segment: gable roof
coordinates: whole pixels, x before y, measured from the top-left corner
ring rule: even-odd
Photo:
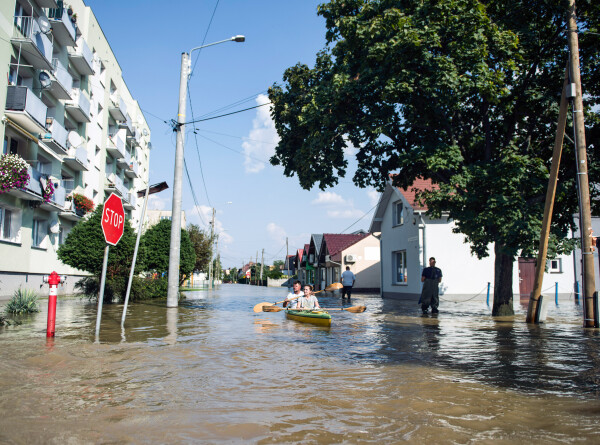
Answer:
[[[323,238],[323,234],[312,234],[311,237],[311,245],[314,241],[315,251],[315,257],[318,257],[320,252],[321,247]]]
[[[363,234],[323,234],[323,246],[321,252],[323,256],[327,253],[332,257],[336,256],[344,250],[370,235],[370,233],[365,233]]]
[[[407,189],[392,186],[392,179],[389,180],[384,191],[381,194],[369,228],[370,233],[381,232],[381,224],[386,210],[391,199],[395,201],[401,197],[416,211],[428,211],[427,205],[420,205],[415,198],[417,191],[431,190],[440,188],[437,184],[433,184],[431,179],[427,179],[417,178]]]

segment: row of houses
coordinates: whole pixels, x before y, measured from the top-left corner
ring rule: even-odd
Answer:
[[[307,244],[293,255],[288,256],[284,268],[297,275],[300,281],[314,285],[318,291],[335,282],[339,282],[341,273],[348,266],[356,276],[355,291],[377,291],[385,298],[411,299],[418,300],[422,287],[421,274],[431,256],[435,258],[444,275],[440,288],[440,294],[451,300],[460,301],[478,296],[484,299],[489,287],[493,294],[494,276],[493,247],[489,257],[478,259],[471,254],[470,247],[460,233],[454,233],[455,223],[447,217],[432,219],[427,214],[427,207],[420,204],[415,198],[416,191],[434,188],[430,180],[417,179],[410,188],[404,189],[393,186],[390,181],[380,196],[368,232],[359,232],[351,234],[313,234]],[[565,255],[549,260],[544,278],[544,290],[546,294],[558,294],[559,298],[572,298],[579,285],[581,270],[581,251],[577,250],[571,255]],[[535,258],[517,258],[513,276],[513,289],[518,300],[527,301],[532,290],[535,271]],[[595,233],[600,233],[600,220],[594,218],[593,225]],[[593,254],[598,265],[598,251]],[[597,268],[596,273],[596,283],[600,282]]]
[[[61,291],[71,293],[73,284],[81,273],[59,262],[55,253],[74,225],[94,206],[104,202],[111,192],[122,198],[127,218],[137,227],[141,216],[141,202],[136,192],[146,187],[149,173],[150,129],[137,102],[132,96],[123,78],[120,66],[92,10],[81,0],[70,0],[68,5],[61,0],[3,0],[0,5],[0,137],[3,141],[2,157],[11,155],[27,163],[28,184],[13,186],[0,196],[0,296],[7,296],[20,286],[40,289],[43,276],[53,271],[72,277]]]

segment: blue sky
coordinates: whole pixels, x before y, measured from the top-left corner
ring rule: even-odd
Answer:
[[[217,115],[267,102],[266,89],[275,82],[281,83],[284,69],[300,62],[312,66],[317,52],[325,46],[325,27],[323,18],[315,14],[320,0],[234,0],[158,1],[86,0],[86,4],[92,8],[117,58],[129,89],[140,105],[151,128],[153,148],[150,161],[150,182],[155,183],[165,180],[172,187],[175,144],[174,132],[163,121],[175,118],[177,113],[181,53],[204,43],[210,43],[241,34],[247,36],[244,43],[229,42],[194,52],[192,64],[194,69],[189,85],[193,114],[196,119],[230,106]],[[285,178],[282,168],[268,164],[278,139],[269,115],[269,106],[203,122],[186,128],[185,156],[199,206],[196,210],[188,182],[184,177],[183,205],[188,222],[207,228],[212,206],[216,209],[216,226],[223,265],[239,267],[264,249],[266,264],[286,256],[285,239],[289,238],[290,254],[309,241],[311,233],[347,233],[360,229],[368,229],[371,214],[349,227],[374,207],[378,195],[371,189],[358,189],[351,183],[352,167],[349,176],[342,178],[339,185],[324,192],[316,188],[308,192],[301,188],[296,177]],[[170,209],[172,188],[156,196],[152,203],[153,208]],[[188,101],[187,115],[190,120],[192,115]],[[352,147],[347,154],[353,159]]]

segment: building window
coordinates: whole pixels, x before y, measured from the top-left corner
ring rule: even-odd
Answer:
[[[392,252],[392,268],[393,266],[392,275],[392,280],[393,284],[406,284],[407,282],[406,252],[405,250],[401,251]]]
[[[403,205],[402,201],[398,201],[393,204],[393,224],[394,226],[403,224]]]
[[[11,226],[13,218],[13,212],[8,209],[0,207],[0,235],[2,240],[11,240],[12,236]]]
[[[332,278],[332,282],[340,282],[340,268],[338,267],[334,267],[333,269],[332,267],[333,274]]]
[[[548,262],[548,269],[550,273],[562,273],[562,263],[561,259],[554,259],[549,261]]]
[[[171,216],[160,216],[160,220],[171,220]]]
[[[42,247],[42,244],[45,238],[46,222],[34,218],[32,226],[32,245],[35,247]]]

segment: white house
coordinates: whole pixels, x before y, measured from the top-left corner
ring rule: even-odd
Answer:
[[[380,198],[369,232],[380,233],[381,265],[381,297],[419,300],[422,285],[420,279],[423,268],[428,266],[428,257],[436,257],[437,267],[442,269],[443,277],[440,287],[440,294],[443,298],[459,300],[468,297],[480,296],[486,298],[489,282],[492,296],[494,284],[494,267],[493,246],[490,246],[490,256],[480,260],[470,252],[470,245],[466,243],[464,235],[451,232],[456,225],[446,217],[439,219],[431,219],[426,214],[427,208],[418,204],[415,200],[415,191],[434,188],[430,180],[417,179],[408,190],[392,186],[390,181]],[[554,296],[555,283],[558,283],[559,298],[567,298],[571,296],[574,281],[573,260],[571,256],[563,256],[549,262],[549,272],[545,274],[542,289],[544,294]],[[515,293],[515,300],[528,301],[535,271],[535,260],[520,258],[514,264],[513,289]]]

